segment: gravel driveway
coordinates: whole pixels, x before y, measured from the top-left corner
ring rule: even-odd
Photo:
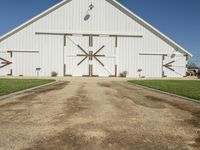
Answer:
[[[63,80],[53,85],[34,90],[33,91],[0,101],[0,150],[16,150],[20,149],[27,150],[169,150],[185,150],[189,149],[194,150],[200,149],[200,105],[195,103],[186,101],[140,88],[129,84],[122,80],[117,79],[85,78],[67,78],[68,82]]]

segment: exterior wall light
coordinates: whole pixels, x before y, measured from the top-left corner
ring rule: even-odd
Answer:
[[[94,5],[92,3],[89,5],[89,9],[87,10],[87,14],[85,15],[84,20],[85,21],[89,20],[90,16],[89,12],[92,11],[93,7],[94,9]]]
[[[92,10],[94,7],[95,6],[91,3],[89,6],[89,10]]]

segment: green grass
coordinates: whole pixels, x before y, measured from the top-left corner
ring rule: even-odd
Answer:
[[[195,80],[191,81],[187,80],[188,81],[184,80],[133,80],[128,82],[132,83],[148,87],[156,89],[167,92],[175,94],[186,97],[191,98],[198,100],[200,100],[200,81]]]
[[[34,87],[49,83],[53,82],[55,80],[50,80],[34,79],[0,79],[0,96],[6,95],[11,93],[23,90]]]

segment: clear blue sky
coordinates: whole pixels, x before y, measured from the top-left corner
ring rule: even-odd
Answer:
[[[179,44],[188,50],[193,53],[194,57],[191,59],[200,66],[200,0],[117,0],[121,3],[127,7],[145,20],[165,34],[174,40]],[[0,0],[0,35],[2,35],[24,22],[55,4],[62,0]]]

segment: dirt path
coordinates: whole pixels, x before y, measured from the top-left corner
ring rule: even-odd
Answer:
[[[95,79],[86,79],[88,78],[77,79],[71,78],[70,81],[61,81],[56,84],[8,99],[0,102],[0,149],[3,150],[21,149],[26,150],[113,150],[142,150],[146,149],[151,150],[188,150],[186,149],[196,150],[200,149],[200,105],[150,91],[135,87],[121,80]]]

